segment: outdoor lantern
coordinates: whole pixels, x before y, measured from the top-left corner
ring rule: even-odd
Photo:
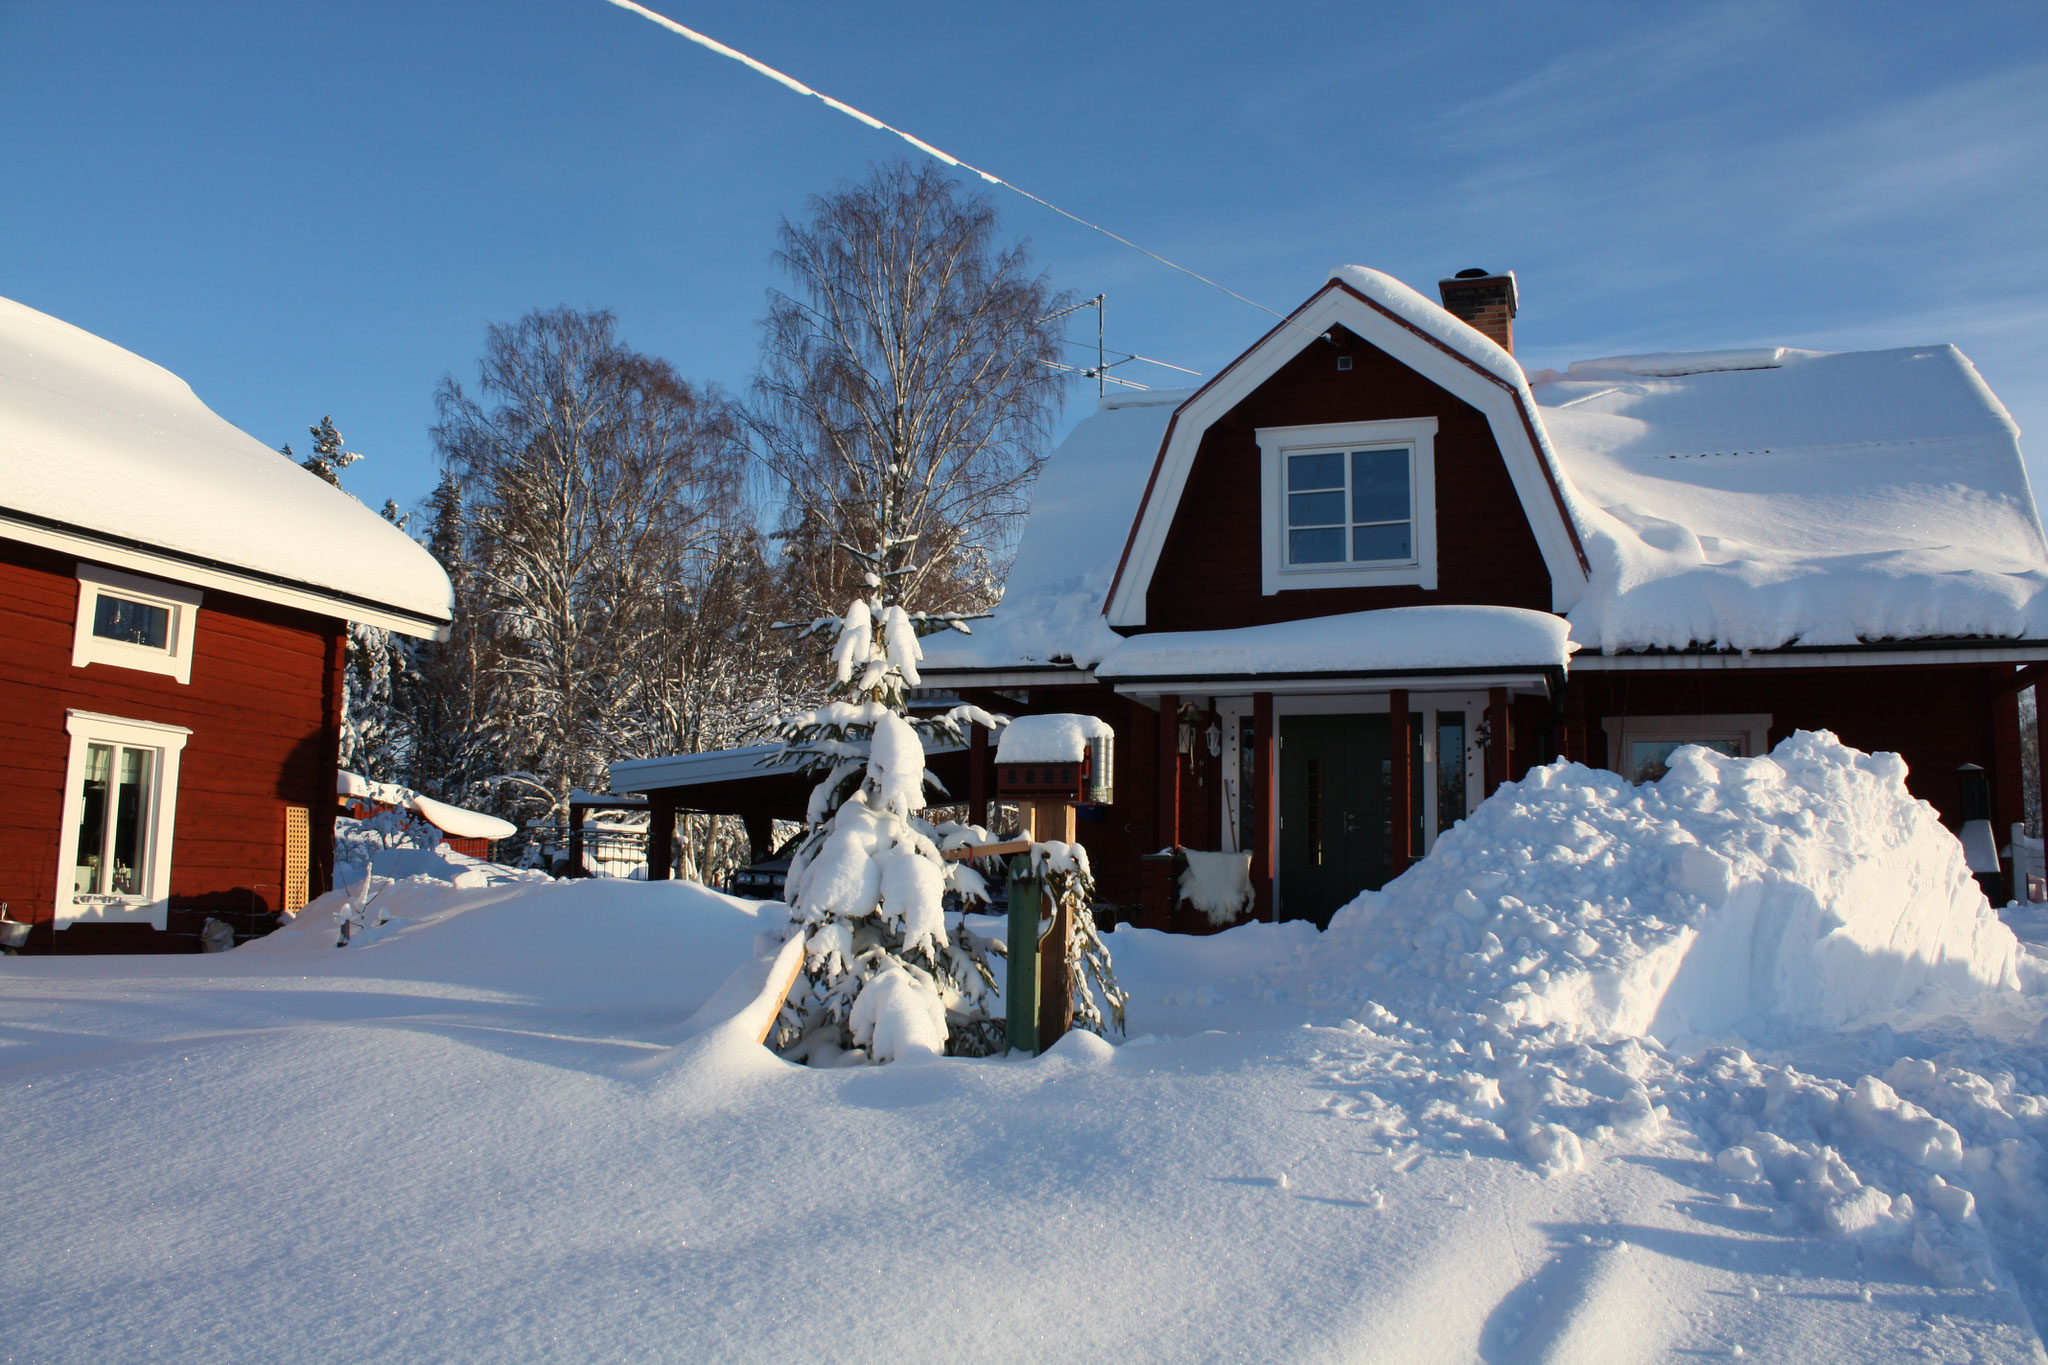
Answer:
[[[1193,756],[1199,725],[1199,712],[1192,703],[1183,703],[1178,710],[1178,750],[1182,755]]]
[[[1087,758],[1087,800],[1092,803],[1104,805],[1114,804],[1114,735],[1106,725],[1088,739]]]
[[[1213,758],[1221,756],[1223,732],[1219,720],[1212,720],[1205,733],[1209,755]]]

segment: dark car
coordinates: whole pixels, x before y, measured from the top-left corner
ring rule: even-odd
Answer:
[[[728,886],[728,894],[759,900],[779,900],[782,896],[792,857],[805,835],[800,834],[787,841],[770,855],[735,871]]]

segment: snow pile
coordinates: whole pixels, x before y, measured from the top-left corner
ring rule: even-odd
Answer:
[[[1561,762],[1507,785],[1450,833],[1407,875],[1341,911],[1332,935],[1385,976],[1386,1003],[1419,996],[1440,1005],[1462,996],[1470,1008],[1508,1024],[1550,1024],[1672,1041],[1771,1020],[1837,1027],[1903,1004],[1930,987],[1963,995],[2019,987],[2017,941],[1991,910],[1933,809],[1905,791],[1905,764],[1895,755],[1862,755],[1827,733],[1799,732],[1762,758],[1729,758],[1693,745],[1675,753],[1662,780],[1637,787],[1610,773]]]
[[[1012,718],[1001,730],[994,761],[1001,764],[1062,763],[1079,762],[1087,756],[1089,740],[1113,736],[1108,723],[1094,716],[1061,713]]]
[[[343,892],[373,878],[372,886],[416,878],[453,887],[476,888],[550,880],[546,873],[484,861],[455,851],[441,838],[442,830],[404,810],[385,810],[360,820],[342,816],[335,820],[334,885]]]
[[[1252,905],[1254,893],[1250,877],[1250,853],[1183,850],[1185,866],[1178,880],[1179,896],[1206,916],[1213,925],[1228,925]]]

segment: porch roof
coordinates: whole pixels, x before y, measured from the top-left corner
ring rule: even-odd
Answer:
[[[1568,641],[1568,622],[1552,613],[1512,607],[1464,605],[1393,608],[1223,630],[1152,633],[1129,638],[1113,649],[1094,671],[1103,681],[1126,685],[1168,681],[1245,682],[1295,680],[1466,678],[1481,674],[1543,673],[1565,667],[1575,646]]]

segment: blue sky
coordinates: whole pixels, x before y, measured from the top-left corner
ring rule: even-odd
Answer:
[[[1466,265],[1518,271],[1518,352],[1530,368],[1620,352],[1776,343],[1840,349],[1953,341],[1971,356],[2020,421],[2037,489],[2048,464],[2048,7],[2026,3],[1400,5],[759,3],[731,7],[669,0],[665,12],[1281,310],[1301,300],[1340,262],[1371,264],[1422,288]],[[743,388],[754,359],[776,221],[902,146],[599,0],[184,4],[0,0],[0,289],[167,365],[223,415],[268,443],[305,447],[306,425],[328,412],[367,459],[348,478],[365,501],[414,500],[432,485],[432,393],[442,374],[471,375],[485,325],[556,303],[614,308],[626,338],[697,379]],[[1210,372],[1260,336],[1271,319],[1023,201],[998,193],[1005,223],[1062,289],[1109,295],[1110,343]],[[1092,406],[1094,388],[1076,383],[1068,422]]]

